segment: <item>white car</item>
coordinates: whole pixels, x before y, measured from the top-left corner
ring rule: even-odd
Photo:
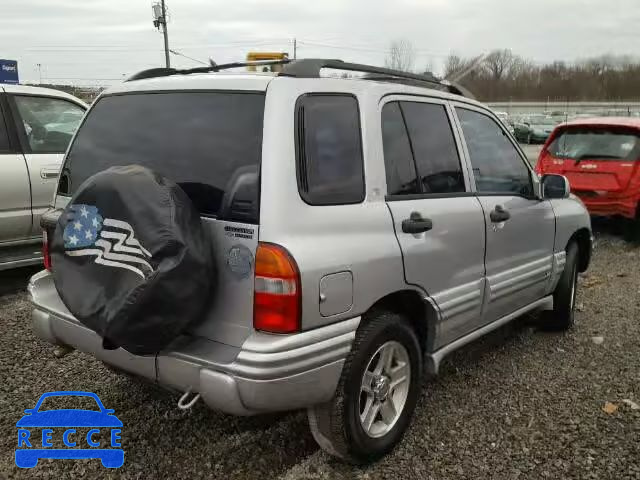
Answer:
[[[78,98],[58,90],[27,86],[0,84],[0,270],[42,262],[40,217],[52,200],[64,154],[88,106]]]

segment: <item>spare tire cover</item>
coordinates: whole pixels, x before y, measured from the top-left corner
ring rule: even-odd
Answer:
[[[104,349],[122,348],[136,355],[152,355],[168,346],[184,329],[198,321],[211,295],[215,279],[212,246],[198,213],[185,193],[177,184],[143,167],[134,165],[110,168],[87,179],[78,189],[60,217],[51,244],[52,268],[56,289],[67,308],[80,322],[102,336]]]

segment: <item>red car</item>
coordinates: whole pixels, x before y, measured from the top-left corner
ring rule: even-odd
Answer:
[[[572,192],[582,200],[593,216],[618,216],[628,219],[628,232],[635,240],[640,240],[640,118],[621,118],[603,117],[577,120],[557,126],[541,150],[536,169],[539,174],[561,174],[568,177]]]

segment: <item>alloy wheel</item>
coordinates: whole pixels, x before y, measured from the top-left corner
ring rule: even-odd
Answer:
[[[379,348],[371,358],[363,375],[361,384],[359,406],[360,422],[366,434],[373,438],[378,438],[387,434],[393,427],[401,416],[409,394],[411,374],[411,368],[409,356],[407,349],[397,341],[388,341]]]

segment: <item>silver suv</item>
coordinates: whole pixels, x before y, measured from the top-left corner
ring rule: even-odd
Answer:
[[[104,349],[100,335],[78,322],[61,301],[50,271],[35,274],[30,283],[34,330],[45,341],[87,352],[113,367],[184,393],[179,405],[188,406],[200,396],[209,407],[238,416],[305,408],[315,440],[328,452],[351,462],[369,462],[394,448],[408,426],[425,376],[436,374],[445,355],[524,314],[537,311],[545,328],[566,329],[572,326],[578,272],[588,269],[592,246],[590,219],[582,203],[570,194],[566,178],[552,174],[539,179],[505,126],[488,108],[433,78],[337,61],[303,60],[285,64],[278,74],[223,73],[222,66],[186,71],[158,69],[144,72],[102,94],[89,111],[68,153],[53,210],[42,225],[50,229],[77,188],[90,176],[115,165],[139,164],[178,182],[198,210],[212,242],[218,282],[202,321],[184,331],[171,347],[149,356],[136,356],[123,349]],[[365,72],[348,78],[322,77],[326,69]]]

